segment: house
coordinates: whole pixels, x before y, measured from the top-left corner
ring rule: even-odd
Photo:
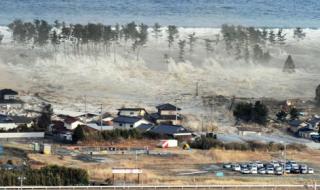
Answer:
[[[150,132],[155,133],[160,135],[164,135],[175,138],[190,138],[192,137],[192,133],[182,126],[180,125],[173,125],[162,124],[155,126],[149,130]]]
[[[240,136],[253,135],[261,135],[262,130],[260,128],[244,127],[238,127],[237,130],[238,128],[238,133]]]
[[[143,118],[139,117],[125,116],[121,116],[121,115],[113,119],[113,122],[114,128],[123,129],[128,129],[135,128],[142,124],[149,124],[150,122]]]
[[[177,125],[181,125],[182,123],[182,118],[179,112],[182,109],[168,103],[167,104],[163,104],[156,107],[158,110],[158,112],[156,113],[151,114],[151,117],[156,124],[160,124]]]
[[[100,131],[113,130],[114,128],[113,126],[105,125],[100,125],[100,123],[92,123],[94,122],[86,124],[86,126],[94,129],[98,131]]]
[[[135,117],[145,118],[147,115],[148,114],[144,108],[120,108],[122,109],[118,109],[118,116],[122,116]]]
[[[316,117],[314,117],[307,121],[308,125],[309,123],[309,128],[315,130],[317,130],[318,132],[320,125],[320,117],[314,116]]]
[[[305,127],[309,125],[308,124],[300,120],[296,119],[292,120],[291,119],[288,123],[288,124],[290,127],[290,131],[294,133],[297,133],[299,130],[300,129]]]
[[[30,128],[33,123],[33,118],[31,118],[23,116],[14,116],[0,115],[0,129],[5,131],[10,129],[14,129],[21,125],[26,125]]]
[[[76,118],[70,117],[69,117],[65,119],[64,122],[64,127],[69,130],[73,130],[79,126],[79,125],[83,125],[84,123],[80,121]]]
[[[23,107],[23,103],[22,101],[18,99],[18,92],[15,91],[10,89],[4,89],[0,90],[0,107],[5,109],[16,108],[14,109],[19,109]]]
[[[312,139],[310,138],[314,135],[319,135],[319,133],[314,131],[314,130],[311,129],[307,127],[305,127],[300,129],[299,128],[298,135],[298,136],[303,138],[310,139]]]
[[[138,126],[137,127],[136,129],[143,133],[144,132],[146,132],[150,130],[155,126],[151,124],[142,124]]]

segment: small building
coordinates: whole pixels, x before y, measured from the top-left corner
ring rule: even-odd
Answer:
[[[144,108],[120,108],[122,109],[118,109],[118,116],[136,117],[144,118],[146,117],[148,113],[147,112]]]
[[[69,130],[73,130],[79,126],[79,125],[83,125],[84,123],[80,121],[76,118],[70,117],[69,117],[65,119],[64,122],[64,127]]]
[[[318,132],[320,125],[320,117],[314,116],[316,117],[314,117],[307,121],[308,125],[309,123],[309,128],[315,130],[317,130]]]
[[[253,135],[261,135],[262,130],[260,128],[246,127],[238,127],[237,130],[238,128],[238,133],[240,136]]]
[[[18,98],[18,92],[15,91],[10,89],[4,89],[0,90],[0,107],[5,109],[16,108],[14,109],[19,109],[23,107],[23,102],[19,99]]]
[[[314,130],[311,129],[307,127],[299,129],[298,134],[298,136],[302,138],[311,139],[312,136],[315,135],[319,135],[319,133],[314,131]]]
[[[288,123],[288,124],[290,127],[290,131],[294,133],[297,133],[300,129],[308,126],[308,124],[300,120],[296,119],[292,120],[291,119]]]
[[[179,115],[179,111],[181,111],[181,108],[179,108],[171,104],[167,103],[168,104],[163,104],[156,107],[158,110],[158,112],[151,115],[152,120],[157,124],[177,125],[181,125],[182,123],[182,118],[180,114]]]
[[[139,117],[120,116],[119,116],[115,118],[114,117],[113,122],[114,128],[123,129],[130,129],[135,128],[142,124],[149,124],[150,122],[143,118]]]
[[[33,123],[33,118],[31,118],[23,116],[14,116],[0,115],[0,130],[2,130],[6,131],[12,129],[14,129],[21,125],[25,125],[30,128]]]

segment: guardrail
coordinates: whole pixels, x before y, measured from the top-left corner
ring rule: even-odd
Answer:
[[[317,190],[320,186],[315,184],[311,185],[309,184],[305,184],[307,185],[184,185],[180,186],[170,185],[139,185],[133,186],[135,185],[125,186],[0,186],[0,189],[4,189],[8,190],[19,189],[35,190],[40,189],[48,189],[50,190],[57,189],[61,190],[66,189],[88,189],[92,190],[97,189],[103,190],[114,189],[114,190],[118,189],[122,189],[143,190],[141,189],[147,190],[151,189],[155,190],[160,189],[168,189],[166,190],[175,189],[182,189],[180,190],[187,189],[223,189],[221,190],[230,189],[248,189],[252,190],[257,189],[261,189],[265,190],[270,189],[274,190],[281,189],[287,189],[285,190],[292,189],[305,189],[303,190],[310,189]]]

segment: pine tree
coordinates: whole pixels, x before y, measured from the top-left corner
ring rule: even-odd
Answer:
[[[195,33],[191,33],[193,34],[189,34],[188,37],[189,51],[191,53],[193,53],[194,49],[194,43],[196,42],[197,38],[195,37]]]
[[[161,35],[161,25],[157,23],[155,23],[152,28],[153,28],[154,37],[155,37],[157,41],[158,39]]]
[[[302,31],[304,30],[300,27],[298,27],[294,30],[294,34],[293,37],[298,40],[302,40],[306,37],[306,33]]]
[[[179,60],[183,62],[185,61],[185,49],[186,41],[184,40],[179,40],[178,44],[179,48]]]
[[[290,54],[285,62],[283,69],[283,72],[291,73],[295,72],[295,65],[291,56]]]
[[[171,48],[171,47],[173,44],[173,43],[178,36],[178,30],[176,26],[174,25],[169,25],[167,30],[168,36],[168,47]]]
[[[213,51],[214,50],[212,46],[213,40],[209,39],[204,39],[205,43],[206,53],[207,53],[207,57],[209,57],[209,56]]]
[[[276,37],[272,29],[269,33],[269,38],[268,39],[271,44],[274,44],[276,40]]]
[[[285,43],[286,37],[285,39],[286,34],[283,34],[283,30],[281,29],[279,29],[277,35],[277,40],[280,45],[284,45]]]

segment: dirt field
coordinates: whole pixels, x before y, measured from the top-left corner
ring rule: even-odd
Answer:
[[[140,178],[140,183],[147,184],[225,184],[255,184],[259,183],[268,184],[281,184],[286,183],[291,184],[312,183],[314,180],[320,182],[319,172],[320,170],[320,150],[307,150],[302,152],[294,151],[287,152],[287,158],[295,160],[299,162],[307,163],[315,169],[315,175],[302,175],[272,176],[265,175],[261,176],[255,175],[246,175],[234,174],[226,172],[224,177],[216,177],[215,174],[218,171],[223,171],[220,164],[228,162],[246,162],[255,160],[268,161],[278,159],[281,154],[277,152],[263,152],[241,151],[228,151],[216,149],[208,151],[194,150],[184,150],[177,148],[164,150],[160,149],[153,149],[164,154],[161,155],[104,155],[98,157],[104,158],[104,162],[85,161],[80,159],[75,156],[66,156],[37,154],[31,153],[27,157],[35,163],[32,167],[38,167],[42,165],[53,164],[61,165],[71,167],[78,167],[87,169],[92,180],[103,181],[107,179],[112,179],[111,168],[140,168],[144,171]],[[134,183],[138,176],[133,175],[127,175],[125,179]],[[124,175],[115,175],[116,181],[123,181]]]

